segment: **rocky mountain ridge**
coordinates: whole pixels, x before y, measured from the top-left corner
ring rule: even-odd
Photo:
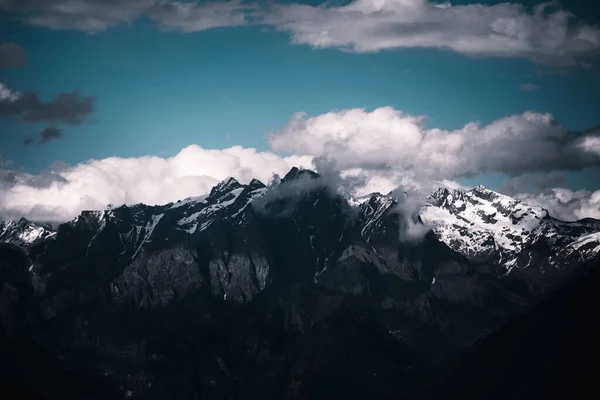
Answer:
[[[430,224],[420,240],[401,241],[406,219],[397,197],[375,193],[359,202],[348,202],[313,172],[294,168],[279,182],[267,187],[255,179],[245,186],[232,178],[220,182],[208,195],[159,206],[133,205],[82,212],[77,218],[30,242],[13,242],[0,247],[0,274],[4,302],[2,338],[23,337],[57,353],[59,364],[69,370],[81,368],[127,398],[134,395],[146,398],[314,398],[314,388],[336,395],[339,381],[353,375],[359,385],[390,394],[416,369],[445,359],[541,300],[594,266],[600,249],[599,222],[591,219],[568,224],[551,218],[542,208],[515,201],[481,187],[468,192],[436,191],[419,216],[410,216],[417,225]]]
[[[12,221],[0,222],[0,243],[4,243],[14,245],[18,247],[26,247],[43,240],[53,237],[56,233],[51,226],[34,223],[22,217],[19,221]]]

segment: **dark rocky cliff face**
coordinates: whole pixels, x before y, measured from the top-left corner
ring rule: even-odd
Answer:
[[[399,210],[397,197],[375,194],[355,208],[323,182],[314,172],[293,169],[281,182],[268,188],[256,180],[245,186],[230,178],[218,184],[208,196],[155,207],[136,205],[86,212],[52,232],[37,228],[35,240],[22,241],[22,232],[32,232],[22,220],[17,231],[3,231],[11,240],[0,247],[0,285],[2,373],[7,382],[48,398],[241,399],[250,398],[396,398],[425,370],[450,357],[515,316],[531,308],[570,279],[579,279],[598,262],[588,256],[596,238],[585,236],[597,227],[597,221],[580,222],[578,233],[565,233],[574,226],[552,222],[558,236],[581,242],[557,245],[554,236],[537,236],[510,260],[520,260],[508,268],[498,260],[458,251],[444,241],[447,236],[434,229],[418,240],[401,240],[406,218]]]
[[[411,393],[407,398],[422,399],[445,399],[450,398],[473,399],[507,399],[583,398],[597,391],[597,364],[600,351],[598,340],[600,333],[600,319],[595,311],[600,283],[600,271],[597,267],[600,259],[590,261],[597,266],[584,279],[574,282],[532,310],[509,322],[498,331],[475,343],[459,355],[418,379],[418,383],[410,388]]]

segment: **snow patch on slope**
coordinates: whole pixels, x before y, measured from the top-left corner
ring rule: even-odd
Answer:
[[[146,225],[145,230],[145,234],[144,238],[136,250],[132,257],[132,260],[136,257],[139,252],[144,244],[144,243],[148,242],[155,228],[164,215],[165,214],[160,214],[158,215],[154,215],[151,217],[151,221]]]
[[[585,259],[589,259],[593,258],[596,254],[600,253],[600,232],[596,232],[588,235],[582,236],[567,246],[578,251],[582,254]]]
[[[207,195],[202,195],[204,196],[190,197],[173,204],[168,208],[171,209],[176,209],[181,207],[186,206],[194,205],[200,203],[206,203],[206,199]]]
[[[227,195],[223,196],[226,200],[216,202],[208,205],[196,212],[179,220],[177,224],[180,226],[188,226],[188,229],[183,229],[189,233],[200,232],[209,227],[215,219],[217,212],[233,204],[245,188],[241,187],[231,191]]]
[[[88,244],[86,251],[86,255],[88,255],[92,244],[99,234],[103,231],[106,226],[106,214],[103,210],[102,213],[101,211],[98,218],[99,222],[99,226],[97,231]]]
[[[423,222],[431,226],[434,232],[441,240],[454,249],[468,256],[484,253],[518,253],[528,244],[533,242],[540,235],[543,225],[542,221],[548,216],[547,211],[539,206],[522,202],[479,186],[467,192],[455,190],[440,189],[432,194],[430,201],[421,211],[420,215]]]
[[[379,193],[374,193],[369,196],[368,200],[363,202],[360,207],[364,207],[363,215],[366,219],[363,223],[361,231],[361,235],[368,241],[372,232],[380,226],[383,214],[396,204],[396,202],[394,198],[390,196],[386,196]]]
[[[0,242],[7,243],[22,247],[29,246],[40,240],[50,238],[56,235],[56,232],[25,219],[21,219],[20,221],[8,221],[0,224]]]

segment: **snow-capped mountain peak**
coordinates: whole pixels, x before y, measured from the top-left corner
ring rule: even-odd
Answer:
[[[539,253],[557,267],[561,261],[551,260],[550,254],[558,254],[562,248],[565,254],[587,259],[600,252],[597,236],[584,236],[600,232],[600,221],[563,222],[550,217],[544,208],[512,198],[479,185],[470,190],[439,188],[428,197],[428,203],[415,214],[409,216],[416,225],[424,224],[431,228],[437,239],[456,251],[471,259],[488,260],[498,265],[524,267],[530,264],[530,252],[534,244],[546,246],[549,250]],[[320,177],[314,171],[292,168],[278,184],[267,187],[259,180],[253,179],[246,185],[230,177],[218,183],[207,195],[189,198],[165,205],[149,206],[143,204],[114,206],[98,211],[84,211],[67,225],[78,231],[85,231],[89,236],[88,252],[93,251],[95,245],[103,236],[118,233],[123,255],[134,258],[146,248],[146,244],[166,242],[182,235],[211,235],[211,230],[229,226],[239,230],[251,225],[258,207],[261,213],[270,212],[276,214],[290,205],[281,201],[282,194],[296,198],[304,195],[301,190],[293,190],[296,179],[302,189],[321,191],[324,186],[314,181]],[[403,220],[407,213],[414,213],[411,196],[406,193],[392,192],[388,194],[372,193],[366,196],[356,197],[340,188],[337,192],[338,202],[333,202],[327,212],[343,214],[352,207],[357,231],[364,241],[387,240],[399,236],[392,231],[407,224]],[[0,223],[0,242],[26,247],[57,234],[52,229],[23,219],[17,222]],[[261,204],[252,201],[263,196],[271,189],[275,194],[267,205],[276,204],[263,210]],[[319,196],[309,200],[311,211],[320,202]],[[310,213],[300,207],[298,213]]]
[[[242,186],[236,179],[232,177],[228,177],[222,181],[212,188],[209,197],[213,197],[219,195],[229,192]]]
[[[431,225],[433,230],[447,245],[468,256],[496,253],[515,253],[521,251],[525,245],[530,244],[538,235],[548,214],[547,210],[537,205],[527,203],[496,192],[479,185],[469,191],[438,189],[430,197],[430,202],[421,211],[421,217],[424,222]]]
[[[577,251],[582,259],[587,260],[592,259],[596,254],[600,253],[600,232],[595,232],[590,234],[582,236],[578,238],[574,241],[568,244],[565,248],[570,254],[573,251]]]
[[[27,247],[39,241],[53,236],[56,234],[51,227],[34,223],[22,217],[19,221],[14,221],[0,222],[0,242],[12,244],[21,247]]]
[[[266,185],[264,183],[257,179],[252,179],[248,185],[248,187],[249,187],[254,190],[255,189],[261,189],[266,188]]]
[[[361,234],[365,239],[369,239],[373,234],[383,226],[384,222],[382,217],[392,210],[397,203],[397,201],[394,197],[375,192],[377,193],[371,193],[365,200],[361,202],[359,207],[360,215]]]

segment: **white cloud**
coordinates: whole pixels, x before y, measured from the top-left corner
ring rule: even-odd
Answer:
[[[1,82],[0,83],[0,102],[12,102],[17,101],[20,95],[19,93],[12,90]]]
[[[328,113],[314,117],[308,117],[302,113],[295,114],[285,127],[271,135],[270,142],[274,150],[313,156],[324,156],[335,161],[341,170],[361,169],[381,172],[384,177],[396,174],[410,176],[415,180],[432,180],[453,179],[488,173],[501,173],[516,175],[532,172],[582,168],[600,165],[600,155],[597,144],[600,139],[599,130],[578,134],[570,133],[556,122],[550,114],[528,112],[499,119],[483,126],[472,121],[459,130],[427,129],[424,117],[408,115],[389,107],[367,111],[361,108]]]
[[[587,153],[591,153],[596,155],[600,155],[600,136],[596,135],[597,136],[588,136],[583,138],[579,143],[579,147],[583,152]]]
[[[461,188],[456,179],[491,173],[499,173],[515,176],[500,189],[515,194],[546,192],[539,200],[544,205],[556,198],[549,208],[559,217],[594,216],[594,197],[592,193],[577,192],[578,204],[564,198],[563,191],[547,189],[563,185],[564,177],[556,171],[600,166],[600,153],[597,146],[600,135],[598,128],[573,134],[555,122],[551,115],[531,112],[502,118],[485,125],[472,122],[457,130],[428,129],[425,117],[408,115],[389,107],[371,110],[355,109],[332,112],[313,117],[300,113],[293,115],[288,123],[270,136],[272,151],[264,152],[238,146],[212,151],[192,144],[173,157],[110,158],[90,161],[72,166],[56,165],[41,175],[30,175],[14,170],[0,169],[0,217],[15,218],[22,216],[37,220],[63,220],[71,218],[84,209],[98,209],[110,204],[136,203],[161,204],[207,193],[215,183],[231,175],[244,183],[256,177],[267,184],[275,173],[283,176],[293,166],[318,169],[330,184],[359,196],[377,191],[385,194],[399,187],[422,198],[438,187]],[[293,154],[284,158],[281,153]]]
[[[522,5],[515,3],[453,5],[449,2],[441,4],[426,0],[355,0],[349,4],[341,6],[314,6],[291,3],[277,3],[262,17],[265,23],[290,33],[294,42],[320,48],[341,48],[348,51],[361,52],[374,52],[388,49],[411,48],[427,48],[448,49],[465,55],[478,56],[529,58],[535,62],[558,65],[572,65],[584,63],[584,58],[597,55],[600,49],[600,27],[576,21],[574,16],[566,10],[554,9],[551,2],[540,4],[529,13]]]
[[[511,178],[504,181],[495,190],[519,199],[538,204],[547,209],[551,216],[567,221],[573,221],[588,217],[600,219],[600,191],[580,190],[575,191],[564,187],[566,182],[566,175],[561,172],[551,172],[542,174],[528,174]]]
[[[0,216],[4,218],[18,218],[22,216],[36,220],[53,221],[63,221],[72,218],[84,209],[103,209],[109,204],[133,204],[141,202],[148,204],[163,204],[187,197],[196,196],[206,193],[220,180],[233,176],[243,182],[249,182],[253,177],[267,182],[273,173],[286,174],[293,165],[312,168],[311,158],[294,156],[284,158],[269,152],[259,152],[254,149],[236,146],[221,150],[206,150],[194,144],[183,149],[176,156],[169,158],[150,156],[135,158],[119,158],[115,157],[91,161],[70,167],[63,166],[55,172],[49,172],[43,177],[15,172],[0,175],[4,179],[0,184]]]
[[[600,190],[594,192],[587,190],[581,190],[575,191],[564,188],[552,188],[538,194],[521,193],[514,197],[538,204],[545,208],[549,211],[550,215],[566,221],[573,221],[585,218],[593,218],[600,219]]]
[[[114,26],[133,22],[137,18],[146,17],[154,20],[161,29],[185,33],[202,31],[208,29],[252,24],[267,26],[290,33],[294,43],[305,44],[318,48],[336,48],[356,52],[375,52],[388,49],[417,48],[432,48],[452,51],[471,56],[528,58],[537,63],[554,65],[590,67],[590,59],[600,53],[600,28],[580,21],[568,11],[560,8],[556,2],[543,3],[530,10],[514,1],[490,5],[478,3],[463,5],[455,5],[427,0],[355,0],[348,4],[337,6],[331,1],[315,6],[289,2],[284,3],[272,2],[262,3],[241,0],[219,1],[130,0],[0,0],[0,9],[20,13],[24,21],[34,25],[55,29],[66,29],[97,33]]]

